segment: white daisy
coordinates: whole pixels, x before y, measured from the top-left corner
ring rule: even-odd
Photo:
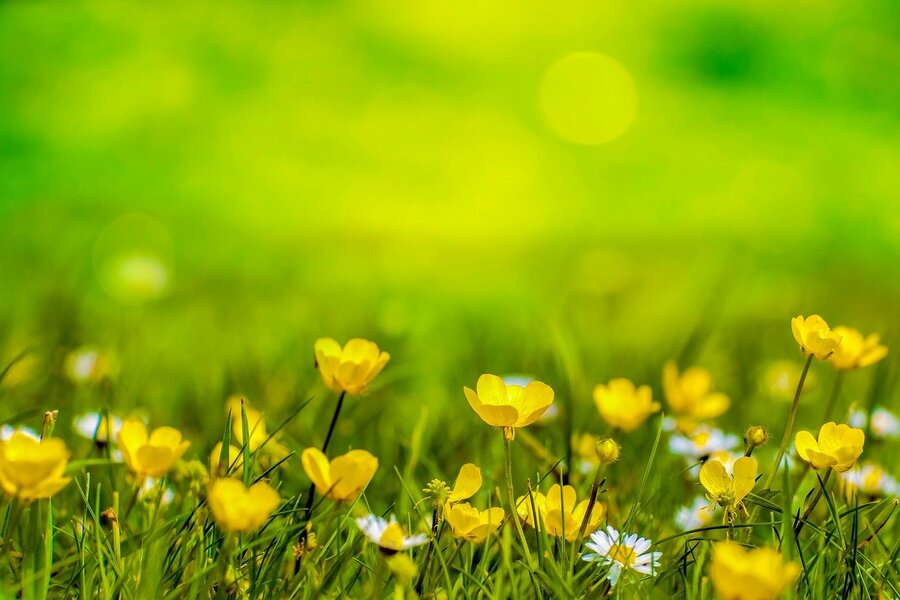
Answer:
[[[900,484],[880,466],[873,463],[867,463],[861,466],[857,466],[841,474],[842,481],[853,490],[857,490],[865,495],[886,497],[900,493]]]
[[[675,433],[670,437],[669,444],[670,451],[674,454],[686,457],[691,464],[701,458],[710,456],[714,454],[729,451],[735,448],[741,442],[736,435],[726,434],[720,430],[706,426],[700,426],[688,435]]]
[[[3,424],[0,428],[0,441],[6,441],[10,439],[14,433],[19,433],[27,436],[37,441],[40,441],[40,437],[38,433],[32,429],[27,427],[14,427],[8,424]]]
[[[428,543],[429,539],[426,535],[422,534],[407,536],[393,515],[388,520],[374,515],[370,514],[364,517],[356,519],[356,524],[368,539],[379,546],[384,553],[392,553]]]
[[[865,411],[858,409],[852,409],[849,414],[847,423],[852,427],[856,428],[863,429],[867,426],[868,419]]]
[[[582,560],[590,562],[599,562],[605,565],[609,565],[609,571],[607,577],[613,586],[617,583],[623,571],[628,569],[644,574],[655,575],[662,552],[647,552],[653,544],[650,540],[640,537],[636,534],[623,535],[608,525],[606,531],[600,530],[591,534],[590,541],[585,544],[586,548],[592,551],[583,555]]]
[[[676,513],[675,518],[676,525],[683,531],[695,530],[710,524],[712,520],[712,513],[708,509],[709,501],[705,498],[701,496],[696,496],[692,504],[680,507]]]
[[[115,440],[122,425],[122,420],[114,415],[110,415],[108,424],[103,412],[94,412],[82,415],[78,417],[73,421],[73,425],[76,431],[82,436],[90,440],[94,440],[101,443],[107,442],[111,438]]]
[[[878,407],[873,410],[870,416],[870,429],[876,437],[884,439],[894,439],[900,437],[900,420],[893,414],[882,407]]]

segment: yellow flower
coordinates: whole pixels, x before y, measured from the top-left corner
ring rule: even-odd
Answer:
[[[498,376],[484,373],[478,380],[476,387],[477,392],[465,386],[464,392],[470,405],[482,420],[491,426],[517,428],[528,426],[534,422],[550,407],[554,399],[554,391],[547,385],[538,381],[532,381],[524,387],[517,385],[508,385]]]
[[[673,413],[680,418],[697,421],[702,421],[716,417],[724,413],[730,407],[730,399],[725,394],[713,392],[713,380],[711,374],[705,369],[698,367],[692,367],[679,374],[678,366],[670,360],[664,365],[663,376],[663,387],[666,400]]]
[[[264,443],[266,443],[265,450],[275,454],[286,455],[286,449],[273,438],[269,440],[269,435],[262,412],[252,407],[238,395],[233,395],[226,402],[226,414],[230,414],[232,422],[231,432],[232,438],[241,447],[244,443],[243,437],[242,408],[247,418],[249,437],[249,448],[252,453]]]
[[[724,466],[719,460],[711,459],[704,463],[700,470],[699,477],[701,483],[707,491],[707,497],[713,503],[725,508],[726,518],[732,517],[738,508],[743,508],[743,499],[754,488],[758,465],[757,459],[750,457],[740,457],[735,462],[733,468],[733,476],[729,475]]]
[[[842,338],[840,343],[834,350],[830,358],[833,367],[839,370],[849,370],[862,368],[873,364],[883,359],[888,354],[888,348],[880,343],[880,336],[876,333],[864,337],[862,333],[852,328],[840,326],[834,328],[834,332]]]
[[[225,532],[253,532],[261,527],[280,503],[279,494],[271,486],[264,482],[255,483],[248,488],[239,480],[231,478],[216,479],[209,487],[207,499],[217,525]]]
[[[243,455],[241,449],[229,444],[228,457],[228,463],[221,465],[221,470],[219,469],[220,465],[219,463],[223,444],[219,441],[214,447],[209,457],[210,474],[214,477],[219,477],[225,475],[227,471],[229,476],[241,476],[243,468]]]
[[[825,360],[830,356],[842,339],[840,335],[830,329],[828,325],[821,316],[816,314],[809,317],[797,316],[790,321],[794,338],[800,346],[804,356],[814,355],[817,360]]]
[[[141,477],[149,476],[158,477],[169,471],[181,457],[190,445],[189,441],[183,441],[181,433],[172,427],[159,427],[149,434],[143,422],[137,419],[128,419],[122,425],[117,437],[118,446],[128,467],[136,474]]]
[[[587,498],[578,503],[575,489],[568,485],[561,487],[555,483],[545,495],[538,492],[533,492],[534,509],[526,495],[516,500],[517,511],[520,518],[527,524],[534,527],[533,511],[535,511],[542,522],[546,533],[555,537],[565,536],[566,540],[573,541],[577,538],[589,502]],[[600,526],[606,510],[602,504],[595,502],[587,525],[584,534],[587,535],[597,530]]]
[[[467,463],[462,466],[454,483],[453,488],[448,495],[447,502],[453,504],[472,497],[480,488],[482,484],[482,480],[481,469],[472,463]]]
[[[618,443],[611,438],[605,438],[605,439],[598,441],[596,445],[596,453],[601,463],[608,465],[618,460],[620,456],[621,449]]]
[[[368,452],[363,450],[353,450],[330,461],[318,448],[306,448],[302,453],[301,460],[305,473],[315,485],[317,492],[337,502],[351,502],[356,499],[372,478],[378,467],[378,459]]]
[[[599,438],[589,433],[573,433],[571,440],[573,452],[578,457],[579,461],[577,465],[580,471],[584,473],[591,471],[593,467],[599,464],[600,460],[598,456],[598,446]]]
[[[720,542],[713,545],[712,561],[710,569],[710,575],[718,600],[774,600],[780,597],[785,590],[794,583],[800,572],[799,565],[793,562],[786,563],[778,552],[769,548],[759,548],[747,551],[736,542]]]
[[[49,437],[40,441],[22,432],[15,432],[8,440],[0,441],[0,486],[7,495],[25,501],[48,498],[60,491],[71,479],[63,476],[68,464],[69,452],[62,439]]]
[[[459,503],[445,508],[444,517],[451,527],[454,536],[475,543],[483,542],[487,537],[498,529],[502,523],[505,513],[502,508],[491,508],[487,510],[481,511],[466,503]]]
[[[597,385],[593,392],[594,402],[600,414],[607,423],[625,432],[634,431],[648,419],[650,415],[660,410],[660,404],[652,401],[652,392],[650,387],[645,385],[636,388],[630,380],[623,378],[612,379],[607,385]]]
[[[346,392],[352,395],[358,395],[364,392],[368,386],[381,371],[390,359],[390,355],[379,350],[378,346],[373,342],[358,338],[351,339],[342,348],[339,343],[330,338],[321,338],[315,342],[316,364],[324,384],[329,388],[338,393]]]
[[[818,469],[829,467],[838,472],[844,472],[850,469],[863,451],[865,436],[863,430],[854,428],[844,424],[837,425],[833,422],[825,423],[820,429],[817,441],[809,431],[799,431],[795,437],[795,446],[799,456],[808,462],[813,468]]]

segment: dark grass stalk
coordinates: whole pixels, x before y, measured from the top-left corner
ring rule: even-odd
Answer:
[[[795,537],[799,536],[804,524],[807,520],[818,503],[832,474],[833,470],[829,468],[824,478],[817,478],[820,484],[815,495],[805,509],[801,518],[795,525],[794,530],[794,535]]]
[[[438,518],[438,507],[435,506],[432,513],[432,536],[420,574],[415,585],[415,591],[417,595],[421,596],[423,587],[427,573],[430,567],[431,561],[435,547],[439,542],[441,533],[444,527],[442,523],[439,531]]]

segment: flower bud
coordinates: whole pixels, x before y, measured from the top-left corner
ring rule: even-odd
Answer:
[[[597,442],[596,447],[597,456],[602,465],[607,465],[617,461],[620,455],[620,447],[618,443],[611,438],[606,438]]]
[[[746,431],[745,438],[750,447],[756,447],[765,444],[769,438],[768,433],[763,426],[752,426]]]

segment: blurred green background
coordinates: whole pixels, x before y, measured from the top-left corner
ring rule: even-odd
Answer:
[[[394,356],[374,391],[348,409],[341,444],[381,448],[382,465],[392,465],[420,421],[432,449],[425,459],[456,465],[476,423],[460,392],[483,372],[535,374],[552,385],[586,427],[602,430],[589,396],[593,384],[623,375],[658,388],[662,362],[671,357],[709,367],[735,401],[731,430],[772,414],[771,396],[758,382],[768,360],[799,359],[789,328],[790,316],[819,312],[830,322],[893,336],[898,324],[900,228],[900,17],[895,0],[805,2],[477,3],[375,2],[162,3],[4,2],[0,6],[0,350],[4,364],[28,347],[39,369],[3,392],[6,414],[51,406],[71,415],[109,402],[118,413],[141,409],[155,422],[182,425],[201,456],[221,433],[225,396],[243,392],[276,422],[307,396],[316,399],[288,429],[301,446],[320,439],[332,407],[313,370],[312,343],[318,337],[369,337]],[[67,350],[92,343],[115,357],[118,368],[111,390],[73,388],[60,374]],[[894,352],[875,370],[848,379],[846,398],[892,404],[896,377]]]

